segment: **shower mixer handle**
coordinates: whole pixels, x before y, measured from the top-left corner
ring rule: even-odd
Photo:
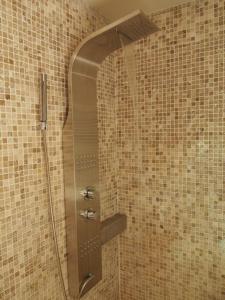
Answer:
[[[80,216],[86,219],[91,220],[95,220],[97,216],[96,211],[94,211],[91,209],[86,209],[88,210],[84,210],[80,211]]]
[[[86,187],[85,189],[80,192],[80,193],[84,198],[85,200],[89,200],[94,199],[94,197],[95,191],[93,187]]]

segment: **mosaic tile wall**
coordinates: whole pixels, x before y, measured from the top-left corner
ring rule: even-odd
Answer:
[[[121,52],[117,62],[117,131],[118,135],[117,148],[117,156],[119,161],[118,184],[118,193],[119,209],[128,214],[128,229],[120,239],[120,276],[121,300],[207,300],[225,300],[225,197],[224,192],[225,176],[225,60],[225,0],[201,1],[177,7],[153,16],[161,31],[135,44],[134,48],[137,65],[137,92],[134,99],[130,96],[126,70]]]
[[[57,221],[57,230],[64,273],[66,279],[66,260],[64,210],[63,174],[62,155],[62,130],[66,107],[67,95],[67,76],[69,59],[73,51],[82,39],[97,28],[103,25],[103,20],[84,6],[83,1],[73,0],[1,0],[0,7],[0,137],[0,263],[0,299],[9,300],[24,300],[28,299],[51,300],[62,299],[62,295],[59,285],[54,252],[49,222],[45,167],[39,127],[39,86],[38,81],[40,72],[45,71],[48,75],[49,124],[48,138],[54,207]],[[102,118],[100,124],[100,144],[102,157],[100,166],[102,183],[107,187],[107,191],[103,194],[102,209],[102,218],[108,216],[116,210],[116,190],[114,168],[110,161],[113,156],[112,142],[111,138],[112,130],[109,125],[110,119]],[[118,284],[117,241],[113,240],[103,248],[103,281],[85,297],[85,300],[118,299]],[[110,58],[103,64],[104,75],[99,84],[99,115],[113,116],[114,108],[108,105],[112,96],[114,72],[112,70],[112,59]],[[107,140],[107,145],[103,147],[104,136]]]
[[[224,57],[225,39],[225,0],[201,1],[177,7],[153,16],[161,31],[134,45],[137,68],[137,94],[131,98],[123,56],[120,50],[115,67],[113,55],[105,61],[99,74],[98,86],[100,143],[100,176],[102,185],[101,204],[103,219],[117,212],[117,200],[119,210],[128,215],[128,230],[121,236],[119,248],[117,238],[103,247],[103,281],[85,296],[83,300],[119,300],[118,265],[120,261],[120,300],[220,300],[225,299],[225,255],[224,152],[224,132],[225,111],[224,107],[225,65]],[[66,108],[68,63],[72,52],[83,38],[103,24],[103,20],[84,6],[81,1],[61,0],[2,0],[0,6],[0,116],[1,139],[0,154],[0,299],[8,300],[15,299],[62,299],[48,217],[48,207],[44,161],[39,128],[39,96],[38,79],[40,71],[45,71],[49,77],[49,125],[48,138],[55,211],[64,275],[66,279],[66,262],[62,152],[62,129]]]

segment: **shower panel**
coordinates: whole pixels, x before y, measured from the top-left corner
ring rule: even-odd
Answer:
[[[71,296],[78,299],[97,283],[101,280],[102,275],[101,254],[101,235],[100,212],[99,178],[98,173],[98,137],[96,81],[97,73],[101,64],[106,57],[114,51],[121,48],[120,34],[122,35],[124,44],[127,45],[144,37],[158,30],[158,28],[140,11],[136,11],[101,29],[84,40],[74,53],[71,60],[69,70],[69,100],[65,125],[63,135],[64,168],[66,215],[67,244],[68,260],[68,271],[69,291]]]

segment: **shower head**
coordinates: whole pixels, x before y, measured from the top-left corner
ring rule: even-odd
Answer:
[[[159,30],[157,26],[151,21],[149,19],[142,11],[138,10],[116,21],[120,23],[116,26],[118,33],[119,33],[126,37],[130,42],[134,42],[139,40]]]

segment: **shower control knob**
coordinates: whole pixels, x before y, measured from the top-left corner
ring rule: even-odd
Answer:
[[[86,219],[93,220],[97,219],[96,218],[96,211],[90,210],[92,209],[88,209],[86,210],[80,211],[80,216]]]
[[[87,215],[87,219],[95,220],[96,218],[96,212],[94,211],[88,211]]]
[[[95,191],[93,187],[88,187],[86,188],[80,192],[81,196],[83,196],[85,200],[89,200],[94,199],[94,193]]]

